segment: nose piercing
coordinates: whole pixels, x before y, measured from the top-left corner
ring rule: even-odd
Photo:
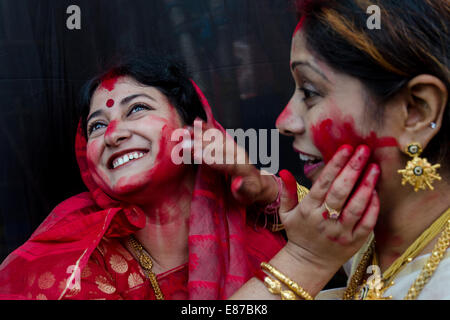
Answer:
[[[437,124],[434,122],[431,122],[430,126],[433,130],[434,129],[437,127]]]

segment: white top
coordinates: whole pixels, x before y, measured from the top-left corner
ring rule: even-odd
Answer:
[[[417,298],[419,300],[450,300],[450,251],[447,250],[437,268],[429,281],[425,286]],[[383,295],[385,297],[391,296],[396,300],[403,300],[412,285],[419,275],[427,260],[431,254],[424,254],[416,258],[405,266],[402,269],[393,280],[394,284],[385,291]],[[321,291],[316,298],[318,300],[337,300],[342,299],[345,289],[346,288],[338,288]],[[355,270],[355,263],[352,259],[343,266],[344,269],[349,276],[351,270]],[[368,246],[364,246],[361,251],[366,249]]]

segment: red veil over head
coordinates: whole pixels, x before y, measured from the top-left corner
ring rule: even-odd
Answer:
[[[86,152],[86,139],[79,125],[76,138],[76,154],[82,178],[89,191],[70,198],[58,205],[32,235],[28,241],[9,255],[0,266],[0,299],[60,299],[71,298],[74,279],[83,269],[102,238],[120,238],[134,233],[145,226],[146,220],[144,212],[138,207],[124,204],[113,199],[103,192],[93,180],[87,165]],[[189,255],[188,287],[189,299],[224,299],[229,297],[252,276],[252,268],[262,260],[270,259],[284,244],[284,240],[265,229],[256,232],[246,224],[245,208],[234,201],[227,186],[227,177],[200,164],[197,169],[196,179],[191,204],[188,245]],[[214,119],[209,104],[197,85],[193,83],[207,116],[208,123],[224,132],[223,128]]]

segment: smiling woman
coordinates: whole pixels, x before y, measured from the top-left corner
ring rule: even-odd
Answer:
[[[170,153],[177,142],[170,140],[173,130],[191,126],[196,118],[225,134],[224,130],[214,119],[208,104],[198,87],[190,79],[183,65],[171,59],[147,54],[125,59],[105,73],[88,82],[82,92],[82,115],[76,138],[76,154],[82,178],[89,191],[70,198],[57,206],[26,243],[8,256],[0,267],[0,296],[4,298],[35,299],[226,299],[247,281],[263,260],[268,260],[286,244],[280,233],[273,233],[263,227],[255,232],[256,218],[252,215],[246,216],[247,207],[253,205],[262,211],[266,205],[280,202],[280,194],[276,180],[269,176],[261,176],[256,168],[250,165],[241,167],[231,166],[219,171],[205,165],[173,164]],[[244,193],[249,178],[256,189],[253,193]],[[231,187],[234,181],[240,181],[240,187]]]
[[[318,185],[327,181],[327,166],[341,147],[354,149],[356,157],[350,164],[352,175],[346,176],[344,171],[336,178],[323,203],[325,217],[339,212],[341,223],[355,215],[350,206],[357,201],[362,208],[373,200],[374,194],[379,195],[380,213],[373,235],[347,266],[351,277],[348,288],[321,294],[324,297],[352,299],[381,299],[389,297],[396,299],[449,299],[450,292],[444,283],[448,283],[450,266],[448,249],[450,228],[449,143],[450,108],[449,103],[449,27],[450,9],[448,1],[430,0],[423,1],[359,0],[325,1],[319,0],[298,0],[300,21],[293,35],[290,66],[297,89],[276,123],[281,132],[293,138],[293,145],[304,165],[305,175]],[[381,26],[379,30],[368,29],[366,9],[375,4],[381,13]],[[377,279],[366,272],[368,265],[379,270]],[[415,188],[400,187],[409,181]],[[424,157],[441,164],[430,165]],[[420,185],[425,190],[417,193]],[[442,176],[435,173],[438,167]]]

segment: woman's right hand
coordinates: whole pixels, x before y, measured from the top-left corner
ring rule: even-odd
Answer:
[[[370,150],[367,146],[361,145],[354,151],[352,147],[347,145],[340,148],[327,164],[305,198],[291,210],[283,211],[295,204],[286,202],[293,201],[291,196],[283,199],[280,211],[280,218],[286,230],[288,242],[285,248],[294,258],[304,263],[305,261],[313,267],[336,271],[359,250],[366,241],[376,223],[380,207],[379,200],[375,187],[381,170],[377,164],[367,164],[370,157]],[[294,179],[285,172],[281,177],[287,190],[296,190],[296,184]],[[325,203],[331,208],[341,212],[338,219],[330,219]]]

